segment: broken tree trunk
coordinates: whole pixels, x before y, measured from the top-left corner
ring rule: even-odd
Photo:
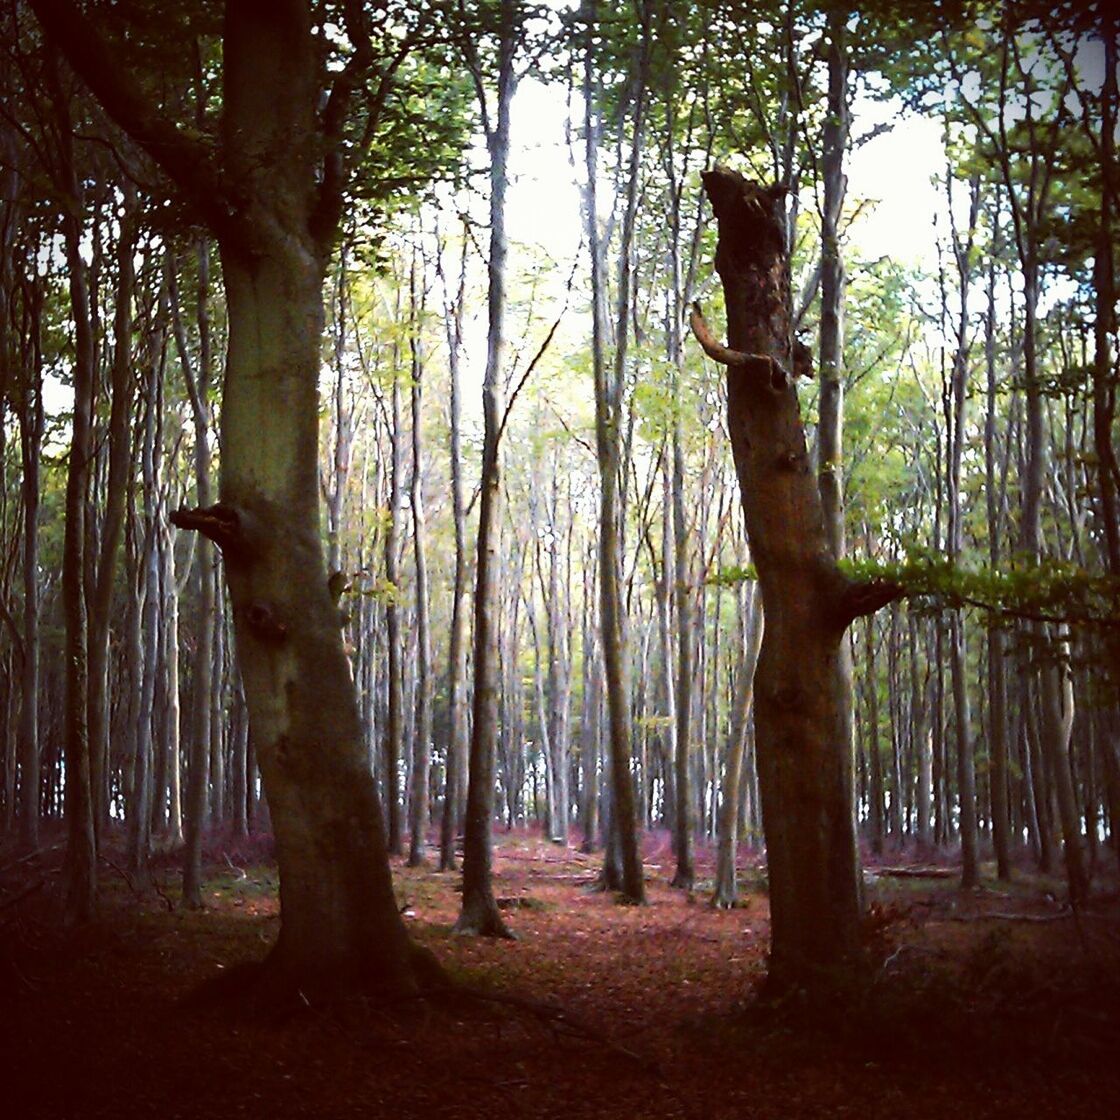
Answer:
[[[720,229],[715,261],[727,305],[729,347],[713,342],[696,307],[692,326],[707,353],[727,365],[728,423],[752,556],[757,568],[766,622],[755,681],[756,750],[769,871],[772,932],[770,983],[773,988],[828,988],[857,961],[860,947],[860,885],[852,806],[852,754],[844,708],[841,638],[850,622],[896,598],[900,589],[884,582],[853,582],[838,569],[826,534],[820,496],[807,450],[793,378],[786,372],[793,367],[784,187],[763,188],[732,171],[718,168],[702,175]]]

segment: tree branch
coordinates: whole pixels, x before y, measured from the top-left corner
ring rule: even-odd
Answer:
[[[140,145],[169,176],[191,204],[217,233],[225,232],[234,225],[234,208],[227,194],[212,147],[199,137],[189,135],[152,108],[151,99],[134,79],[129,66],[90,19],[70,0],[29,0],[47,39],[61,52],[113,120]]]
[[[836,614],[845,629],[855,619],[863,616],[872,615],[885,606],[903,597],[906,593],[906,588],[901,584],[892,580],[882,579],[874,579],[865,581],[850,581],[841,593]]]
[[[219,546],[227,559],[249,560],[256,550],[253,540],[254,535],[243,514],[238,510],[226,504],[218,503],[211,506],[192,510],[183,507],[170,513],[169,521],[179,529],[199,532]]]
[[[699,303],[693,301],[690,312],[690,328],[704,352],[715,361],[729,367],[737,367],[767,374],[773,388],[777,390],[783,389],[793,381],[792,375],[775,359],[766,355],[754,355],[732,349],[718,342],[706,324]]]

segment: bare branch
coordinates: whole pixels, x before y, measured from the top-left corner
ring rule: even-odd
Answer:
[[[725,366],[747,369],[757,372],[764,372],[768,375],[773,389],[780,390],[792,383],[793,377],[778,361],[768,355],[754,355],[732,349],[718,342],[706,324],[699,303],[694,301],[690,311],[690,327],[694,335],[707,356]]]

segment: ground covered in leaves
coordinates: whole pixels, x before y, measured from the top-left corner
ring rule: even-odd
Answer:
[[[1120,914],[1114,882],[1080,915],[1062,911],[1060,885],[1023,873],[1017,882],[962,894],[953,879],[905,853],[870,869],[868,939],[876,961],[869,980],[828,1007],[767,1006],[754,993],[764,969],[768,930],[765,880],[758,858],[744,857],[743,906],[722,912],[707,906],[713,856],[702,852],[695,894],[669,889],[673,862],[665,837],[647,839],[648,906],[627,908],[593,889],[599,859],[513,832],[497,841],[495,886],[518,941],[452,938],[459,875],[395,867],[399,898],[409,926],[455,977],[495,993],[523,997],[525,1003],[378,1007],[357,999],[327,1012],[310,1007],[277,1021],[184,1002],[199,983],[238,962],[262,956],[277,930],[276,872],[265,843],[239,844],[212,838],[206,911],[181,911],[173,859],[156,871],[157,891],[139,895],[113,861],[103,865],[102,911],[95,927],[66,933],[56,925],[59,845],[28,861],[0,849],[0,1112],[11,1117],[453,1117],[878,1117],[1115,1116],[1120,1106]]]

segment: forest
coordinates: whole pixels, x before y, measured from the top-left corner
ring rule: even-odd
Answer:
[[[400,1115],[665,1116],[1109,1115],[1120,1091],[1120,492],[1116,266],[1119,19],[1103,0],[758,0],[188,0],[6,0],[0,7],[0,1053],[4,1099],[22,1116]]]

